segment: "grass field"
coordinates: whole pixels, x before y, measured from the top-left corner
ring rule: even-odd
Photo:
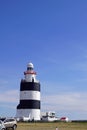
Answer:
[[[54,123],[18,123],[18,125],[17,130],[56,130],[56,126],[58,129],[59,130],[87,130],[87,122],[67,122],[69,123],[65,122],[56,122]]]

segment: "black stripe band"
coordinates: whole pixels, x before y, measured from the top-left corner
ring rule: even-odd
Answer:
[[[17,107],[17,109],[40,109],[40,101],[36,100],[20,100],[20,103]]]
[[[32,90],[36,91],[40,91],[40,83],[30,82],[21,82],[20,87],[20,91]]]

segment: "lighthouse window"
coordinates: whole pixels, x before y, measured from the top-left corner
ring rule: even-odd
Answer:
[[[33,68],[29,67],[27,67],[27,70],[33,70]]]
[[[34,78],[32,78],[32,82],[34,82]]]
[[[27,67],[27,70],[29,70],[29,67]]]

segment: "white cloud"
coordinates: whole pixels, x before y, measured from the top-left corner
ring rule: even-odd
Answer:
[[[80,62],[76,63],[74,63],[74,65],[72,67],[73,70],[83,71],[87,71],[87,62],[83,61]]]
[[[41,111],[53,111],[60,112],[61,114],[62,110],[64,112],[71,113],[69,114],[76,112],[74,113],[78,112],[83,115],[85,114],[83,113],[87,113],[87,93],[85,92],[62,92],[64,93],[59,93],[55,95],[56,94],[46,95],[46,94],[42,96],[41,97]],[[0,92],[0,98],[1,108],[5,108],[6,111],[9,107],[11,109],[9,110],[14,109],[14,111],[17,105],[18,105],[19,99],[19,91],[17,90],[9,90],[4,92],[2,92],[4,93]]]
[[[7,102],[12,103],[10,102],[15,103],[18,101],[19,97],[19,95],[17,94],[19,94],[18,90],[7,90],[9,91],[0,92],[0,102],[4,102],[2,103]]]
[[[42,109],[49,110],[61,111],[59,110],[67,111],[79,111],[83,112],[81,111],[87,112],[87,93],[80,93],[72,92],[74,93],[69,92],[71,93],[64,93],[56,95],[54,95],[46,96],[42,97]]]
[[[17,107],[15,105],[11,104],[9,106],[9,103],[6,104],[6,103],[2,104],[1,103],[0,107],[6,109],[15,109]]]
[[[70,93],[72,92],[68,93],[66,92],[64,93],[59,94],[58,92],[58,95],[46,95],[42,97],[41,98],[42,106],[43,104],[42,108],[46,108],[45,107],[50,109],[61,110],[80,110],[87,111],[87,104],[86,106],[87,102],[87,93],[81,93],[77,92],[79,93],[74,92]],[[0,102],[7,103],[17,103],[19,100],[19,94],[18,90],[8,90],[10,91],[6,91],[2,93],[0,93]],[[81,107],[84,106],[86,107]]]
[[[8,81],[6,80],[0,79],[0,88],[2,88],[8,85]]]

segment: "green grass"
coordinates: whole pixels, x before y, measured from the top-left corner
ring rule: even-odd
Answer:
[[[59,130],[87,130],[87,122],[67,122],[69,123],[65,122],[60,122],[46,123],[39,123],[35,122],[37,123],[33,122],[35,123],[18,123],[18,125],[17,130],[56,130],[56,126],[58,129]]]

